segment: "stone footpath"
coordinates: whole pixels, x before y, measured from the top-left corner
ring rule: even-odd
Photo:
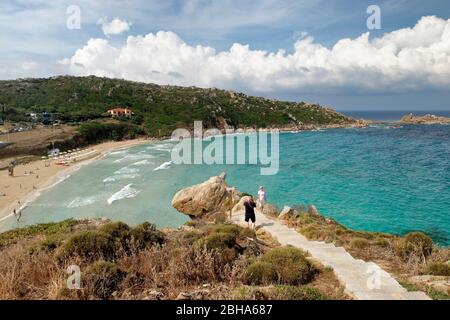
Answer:
[[[256,212],[257,225],[262,227],[267,231],[283,245],[290,245],[301,249],[308,252],[316,260],[317,260],[325,266],[331,267],[341,283],[345,286],[347,293],[353,297],[360,300],[431,300],[424,292],[409,292],[404,288],[389,274],[373,262],[366,262],[362,260],[353,258],[344,248],[335,246],[334,244],[317,241],[310,241],[294,230],[289,228],[276,219],[270,219],[259,212]],[[243,224],[243,212],[237,212],[231,218],[232,222],[239,224]]]

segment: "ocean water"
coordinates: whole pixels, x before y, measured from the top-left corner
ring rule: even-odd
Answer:
[[[431,235],[435,241],[443,245],[450,245],[450,126],[441,125],[419,126],[380,125],[362,129],[339,129],[280,134],[280,168],[278,174],[271,176],[260,176],[260,165],[173,165],[170,161],[170,151],[175,142],[167,141],[138,146],[125,150],[113,152],[102,159],[82,168],[52,189],[44,193],[24,210],[21,225],[60,220],[72,217],[105,217],[133,224],[149,221],[161,227],[176,227],[187,221],[187,217],[170,207],[172,196],[181,188],[202,182],[211,176],[227,172],[227,182],[241,191],[256,194],[259,185],[265,185],[269,202],[274,203],[280,208],[284,205],[315,204],[322,214],[331,217],[353,229],[404,234],[413,230],[423,231]],[[0,223],[0,231],[15,227],[17,223],[12,218]]]

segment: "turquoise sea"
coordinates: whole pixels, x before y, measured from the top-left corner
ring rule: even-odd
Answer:
[[[280,134],[280,169],[278,174],[271,176],[260,176],[260,165],[170,165],[170,150],[176,142],[166,141],[137,146],[126,150],[113,152],[102,159],[84,167],[42,195],[23,211],[23,220],[20,225],[60,220],[72,217],[105,217],[133,224],[149,221],[161,226],[177,227],[188,219],[169,206],[173,195],[180,189],[203,181],[224,171],[228,173],[227,182],[242,191],[256,194],[259,185],[265,185],[269,201],[280,207],[284,205],[315,204],[321,213],[334,218],[348,227],[360,230],[377,231],[401,234],[414,230],[425,231],[442,245],[450,245],[450,126],[441,125],[423,126],[402,126],[393,124],[374,126],[362,129],[339,129]],[[18,226],[13,218],[0,223],[0,231]]]

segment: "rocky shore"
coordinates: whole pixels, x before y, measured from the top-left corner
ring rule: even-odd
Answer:
[[[414,114],[410,113],[401,118],[400,122],[406,124],[450,124],[450,119],[449,117],[437,116],[432,114],[428,114],[423,116],[415,116]]]

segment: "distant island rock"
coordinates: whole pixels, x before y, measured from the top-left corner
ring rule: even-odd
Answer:
[[[415,116],[414,114],[410,113],[401,118],[400,122],[407,124],[439,124],[450,123],[450,118],[446,117],[429,114],[422,116]]]

